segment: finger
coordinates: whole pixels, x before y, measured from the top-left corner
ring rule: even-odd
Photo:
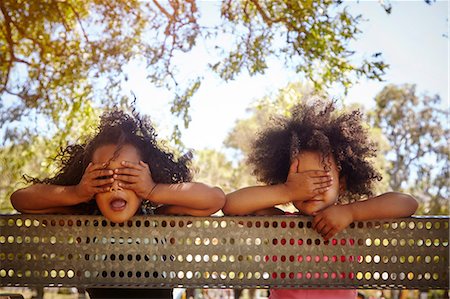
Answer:
[[[337,232],[337,230],[333,229],[332,229],[324,235],[322,235],[325,240],[328,240],[332,238]]]
[[[144,162],[141,160],[139,163],[140,165],[148,169],[149,169],[149,168],[148,164]]]
[[[329,187],[325,187],[323,188],[317,188],[313,190],[313,194],[316,195],[320,195],[326,192],[331,188]]]
[[[102,193],[109,192],[111,186],[104,186],[100,187],[96,187],[92,188],[93,192],[93,193],[97,194],[98,193]]]
[[[317,188],[322,188],[331,187],[333,183],[332,181],[325,181],[327,182],[314,183],[314,187]]]
[[[122,165],[128,168],[132,168],[138,170],[142,169],[143,166],[142,166],[138,163],[127,161],[122,161],[121,164]]]
[[[125,189],[133,189],[134,185],[133,183],[129,183],[123,182],[122,181],[118,183],[119,187],[121,187]]]
[[[138,169],[130,168],[117,168],[119,169],[115,169],[114,172],[116,174],[132,176],[138,176],[142,173],[142,169],[136,170]]]
[[[311,180],[314,184],[332,184],[333,180],[334,179],[330,176],[323,176],[319,177],[312,177]]]
[[[116,180],[118,180],[122,182],[129,183],[135,183],[139,181],[139,177],[135,176],[127,175],[120,175],[116,174],[112,177]]]
[[[94,162],[89,162],[89,163],[85,169],[85,173],[87,171],[92,167],[93,163]]]
[[[114,180],[111,176],[110,178],[101,179],[93,180],[91,184],[93,185],[91,186],[97,187],[105,185],[111,184],[115,181]]]
[[[90,162],[86,168],[85,167],[84,174],[85,174],[89,173],[94,170],[98,169],[101,167],[97,167],[100,165],[92,162]]]
[[[317,225],[322,219],[321,215],[320,214],[316,216],[313,219],[312,223],[312,227],[315,231]]]
[[[86,169],[90,168],[89,169],[89,171],[93,171],[98,170],[105,169],[106,166],[107,168],[107,163],[96,163],[90,162],[88,167]]]
[[[290,166],[289,173],[297,173],[299,163],[298,159],[295,158],[291,164]]]
[[[103,177],[109,177],[113,175],[113,171],[109,169],[102,169],[100,170],[91,170],[89,174],[89,176],[95,179],[97,179]]]
[[[311,178],[324,177],[331,177],[329,172],[328,171],[320,170],[307,170],[300,173],[307,173]]]
[[[316,225],[316,229],[315,229],[319,234],[323,235],[330,230],[328,225],[326,221],[322,221]]]
[[[333,227],[331,226],[326,226],[326,228],[325,226],[319,234],[324,238],[326,237],[328,233],[330,233],[333,229]]]

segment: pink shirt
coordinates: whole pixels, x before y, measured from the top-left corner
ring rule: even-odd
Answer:
[[[353,299],[357,298],[357,289],[270,289],[270,294],[269,299]],[[292,216],[299,215],[299,213],[293,213],[285,212],[285,215]]]
[[[316,289],[270,289],[270,294],[269,299],[353,299],[357,298],[357,291],[352,289]]]

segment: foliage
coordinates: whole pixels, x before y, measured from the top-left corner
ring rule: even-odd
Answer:
[[[388,171],[391,178],[389,182],[391,190],[410,192],[424,202],[422,213],[430,214],[448,214],[448,207],[449,189],[448,185],[450,152],[448,146],[450,135],[449,127],[444,124],[448,117],[448,112],[442,106],[440,96],[418,95],[416,91],[416,85],[388,85],[375,97],[376,106],[371,116],[371,122],[373,126],[379,127],[389,143],[390,149],[386,154],[389,164]]]
[[[226,193],[248,186],[257,184],[254,177],[250,175],[247,168],[242,168],[241,166],[235,167],[232,162],[228,159],[224,153],[211,149],[204,149],[202,150],[196,151],[194,162],[194,166],[197,172],[194,178],[195,181],[206,182],[211,185],[218,186]]]
[[[232,148],[239,151],[246,157],[250,151],[251,143],[256,133],[270,120],[271,114],[286,115],[294,104],[301,102],[302,98],[312,96],[314,92],[312,86],[304,85],[300,83],[290,83],[284,88],[280,89],[276,95],[270,95],[256,101],[246,110],[250,117],[237,120],[235,125],[224,142],[225,146]]]
[[[359,77],[380,79],[386,66],[377,53],[371,61],[365,60],[359,66],[350,62],[353,54],[348,43],[355,39],[359,32],[360,16],[352,16],[339,1],[324,0],[280,1],[242,0],[238,1],[224,0],[221,6],[221,19],[223,23],[210,26],[201,26],[200,1],[193,0],[153,1],[108,1],[104,0],[76,1],[39,1],[5,0],[0,2],[0,96],[2,100],[0,122],[3,128],[10,128],[4,140],[14,140],[15,121],[24,121],[30,116],[43,117],[45,121],[57,126],[61,125],[60,111],[69,110],[75,105],[94,101],[99,105],[108,106],[128,103],[128,97],[122,90],[124,82],[129,78],[124,66],[131,62],[137,62],[145,67],[147,80],[174,93],[171,112],[183,120],[184,126],[188,126],[190,100],[201,85],[203,73],[191,74],[188,79],[181,77],[175,58],[184,53],[190,52],[201,40],[214,55],[206,64],[224,80],[232,80],[243,71],[248,71],[250,75],[264,73],[268,66],[267,61],[272,57],[285,61],[286,66],[291,67],[314,82],[316,88],[322,88],[339,81],[346,89]],[[231,39],[231,47],[221,41],[223,37]],[[32,124],[28,124],[21,133],[25,134]],[[179,137],[179,130],[175,130],[174,137]]]
[[[12,192],[20,188],[25,187],[25,181],[21,178],[24,174],[35,177],[46,177],[51,176],[59,165],[56,165],[52,158],[55,157],[60,147],[64,147],[69,143],[77,142],[81,136],[91,133],[97,124],[100,111],[92,107],[88,101],[79,106],[74,104],[71,111],[64,111],[60,116],[61,122],[67,125],[67,130],[60,130],[55,132],[49,137],[44,134],[31,135],[19,141],[0,148],[0,171],[3,175],[0,181],[0,213],[10,212],[13,210],[8,199]]]

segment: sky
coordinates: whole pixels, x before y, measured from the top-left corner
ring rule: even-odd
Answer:
[[[390,65],[382,82],[362,80],[351,88],[345,97],[342,89],[334,88],[329,90],[331,97],[343,99],[346,104],[357,102],[368,108],[374,107],[374,96],[388,84],[402,84],[406,83],[417,84],[418,93],[439,94],[443,100],[444,106],[448,109],[449,61],[449,39],[443,36],[448,34],[448,24],[449,6],[448,1],[438,1],[432,5],[428,5],[422,0],[418,1],[391,1],[393,11],[389,16],[377,1],[348,1],[344,2],[352,14],[361,14],[365,20],[360,27],[362,31],[357,40],[350,44],[350,48],[356,51],[358,58],[367,57],[377,52],[382,52],[385,62]],[[202,85],[192,99],[190,113],[192,120],[188,129],[183,131],[182,140],[188,148],[197,149],[210,148],[220,150],[224,149],[223,142],[238,119],[247,117],[247,109],[254,101],[267,95],[273,94],[291,82],[301,81],[301,76],[274,59],[269,61],[269,68],[264,75],[250,76],[244,72],[233,81],[226,83],[207,69],[205,57],[210,55],[205,44],[200,43],[188,56],[177,57],[180,70],[183,74],[201,73],[205,76]],[[170,106],[168,101],[172,96],[169,92],[156,89],[145,81],[145,72],[137,65],[129,65],[131,75],[127,87],[136,94],[139,111],[150,115],[157,124],[161,138],[169,136],[174,123],[174,116],[169,113]],[[200,21],[204,24],[213,24],[219,17],[220,1],[200,1],[200,11],[203,17]]]

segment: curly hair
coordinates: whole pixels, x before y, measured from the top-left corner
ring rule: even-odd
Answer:
[[[359,110],[337,113],[333,102],[325,102],[317,100],[310,103],[298,104],[292,108],[290,117],[276,116],[272,118],[273,122],[259,134],[253,143],[252,149],[247,162],[252,166],[254,175],[262,182],[270,185],[282,183],[286,181],[292,158],[302,151],[316,151],[321,153],[323,164],[326,170],[330,168],[328,156],[332,154],[336,161],[340,176],[346,178],[346,196],[353,199],[359,197],[372,195],[372,185],[374,180],[383,179],[367,159],[376,155],[375,145],[369,141],[368,135],[362,124],[362,116]]]
[[[140,116],[137,112],[133,112],[131,115],[119,110],[115,109],[104,113],[100,118],[100,123],[94,135],[87,137],[86,142],[78,144],[69,145],[65,148],[61,148],[54,159],[61,165],[55,176],[48,178],[41,179],[25,176],[25,180],[29,183],[53,184],[58,185],[75,185],[80,182],[86,168],[91,161],[95,150],[104,145],[111,144],[117,145],[113,158],[118,155],[123,145],[129,144],[134,146],[139,152],[143,162],[148,163],[153,179],[156,183],[178,183],[191,181],[192,177],[189,167],[192,157],[190,153],[184,155],[176,161],[173,154],[164,149],[158,144],[156,139],[157,135],[153,126],[149,118]],[[95,201],[90,201],[90,208],[96,208]]]

